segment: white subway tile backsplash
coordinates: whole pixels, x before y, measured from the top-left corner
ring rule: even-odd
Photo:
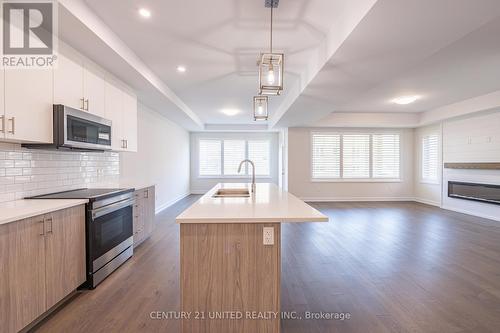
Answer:
[[[30,161],[28,160],[15,160],[14,167],[17,168],[25,168],[30,167]]]
[[[8,151],[10,152],[6,152],[6,159],[21,160],[23,157],[22,152],[16,151]]]
[[[92,184],[115,183],[119,181],[119,165],[120,157],[118,153],[112,152],[103,153],[31,150],[26,149],[17,144],[5,143],[0,143],[0,202],[15,200],[30,196],[91,186]]]
[[[0,160],[0,168],[13,168],[14,166],[14,162],[13,160],[1,159]]]
[[[6,176],[18,176],[22,175],[22,169],[20,168],[7,168],[6,171]]]

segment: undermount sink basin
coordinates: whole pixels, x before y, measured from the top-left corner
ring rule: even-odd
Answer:
[[[250,193],[248,189],[244,188],[224,188],[222,189],[218,189],[213,196],[214,197],[250,197]]]

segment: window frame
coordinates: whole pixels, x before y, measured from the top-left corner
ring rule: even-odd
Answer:
[[[402,146],[402,133],[397,131],[366,131],[368,132],[360,131],[311,131],[310,134],[310,181],[316,183],[398,183],[403,182]],[[313,174],[313,136],[316,134],[325,135],[327,134],[340,136],[340,178],[315,178]],[[399,136],[399,178],[383,178],[379,177],[375,178],[373,176],[373,136],[378,134],[391,134]],[[369,135],[369,178],[343,178],[344,160],[343,138],[344,134],[349,135],[355,134],[362,135]]]
[[[422,184],[437,185],[441,185],[440,166],[440,138],[439,134],[435,133],[424,134],[421,138],[420,143],[420,152],[421,156],[419,178],[419,183]],[[424,154],[424,146],[426,137],[436,136],[436,179],[428,179],[424,178],[424,161],[425,163]]]
[[[249,154],[248,141],[267,141],[269,145],[269,175],[255,175],[255,179],[272,179],[272,169],[273,171],[272,162],[272,138],[251,138],[247,137],[243,138],[223,137],[198,137],[196,140],[198,161],[197,162],[197,177],[200,179],[246,179],[251,175],[250,168],[246,162],[244,169],[244,173],[237,175],[224,175],[224,141],[227,140],[229,141],[234,140],[240,140],[245,142],[245,159],[248,159]],[[220,158],[221,166],[221,173],[218,175],[200,175],[200,141],[205,140],[213,140],[221,142],[221,154]]]

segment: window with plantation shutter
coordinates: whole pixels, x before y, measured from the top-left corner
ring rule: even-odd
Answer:
[[[202,138],[198,139],[199,153],[199,159],[198,176],[202,177],[217,178],[234,178],[245,177],[251,174],[251,168],[245,163],[240,173],[238,173],[239,164],[246,159],[251,159],[254,163],[256,176],[265,177],[271,176],[272,166],[271,161],[271,157],[272,140],[263,138],[249,139],[236,139]]]
[[[422,180],[425,181],[438,183],[438,135],[434,134],[423,137],[422,142]]]
[[[312,177],[320,179],[336,178],[340,178],[340,135],[336,134],[330,134],[326,133],[324,134],[316,133],[312,135]]]
[[[370,135],[366,134],[345,134],[342,136],[343,170],[343,178],[370,178]]]
[[[223,169],[224,175],[238,175],[238,167],[241,161],[245,159],[245,151],[246,149],[245,144],[245,140],[224,140],[224,154],[223,158],[224,162],[223,163],[224,167]],[[245,174],[245,170],[243,168],[241,175]]]
[[[372,134],[372,163],[373,165],[372,178],[385,178],[400,179],[400,138],[399,134]]]
[[[392,181],[398,181],[400,177],[400,134],[394,133],[375,134],[355,133],[335,133],[318,132],[312,133],[311,140],[312,145],[311,177],[320,181],[325,181],[338,179],[339,181],[353,179],[365,179],[369,180],[385,179]]]
[[[248,158],[253,161],[256,169],[256,175],[265,176],[270,176],[270,142],[267,140],[248,140]]]
[[[221,174],[221,148],[222,144],[221,140],[204,140],[199,140],[199,175],[204,176],[215,176]]]

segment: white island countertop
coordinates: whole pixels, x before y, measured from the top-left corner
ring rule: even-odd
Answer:
[[[288,192],[271,183],[257,183],[255,193],[251,193],[251,197],[236,197],[214,198],[213,195],[218,189],[225,188],[251,188],[251,184],[243,183],[221,183],[218,184],[176,218],[176,223],[254,223],[287,222],[328,222],[328,217]]]
[[[86,199],[23,199],[9,202],[0,203],[0,225],[40,215],[49,213],[63,209],[85,204],[89,201]]]

